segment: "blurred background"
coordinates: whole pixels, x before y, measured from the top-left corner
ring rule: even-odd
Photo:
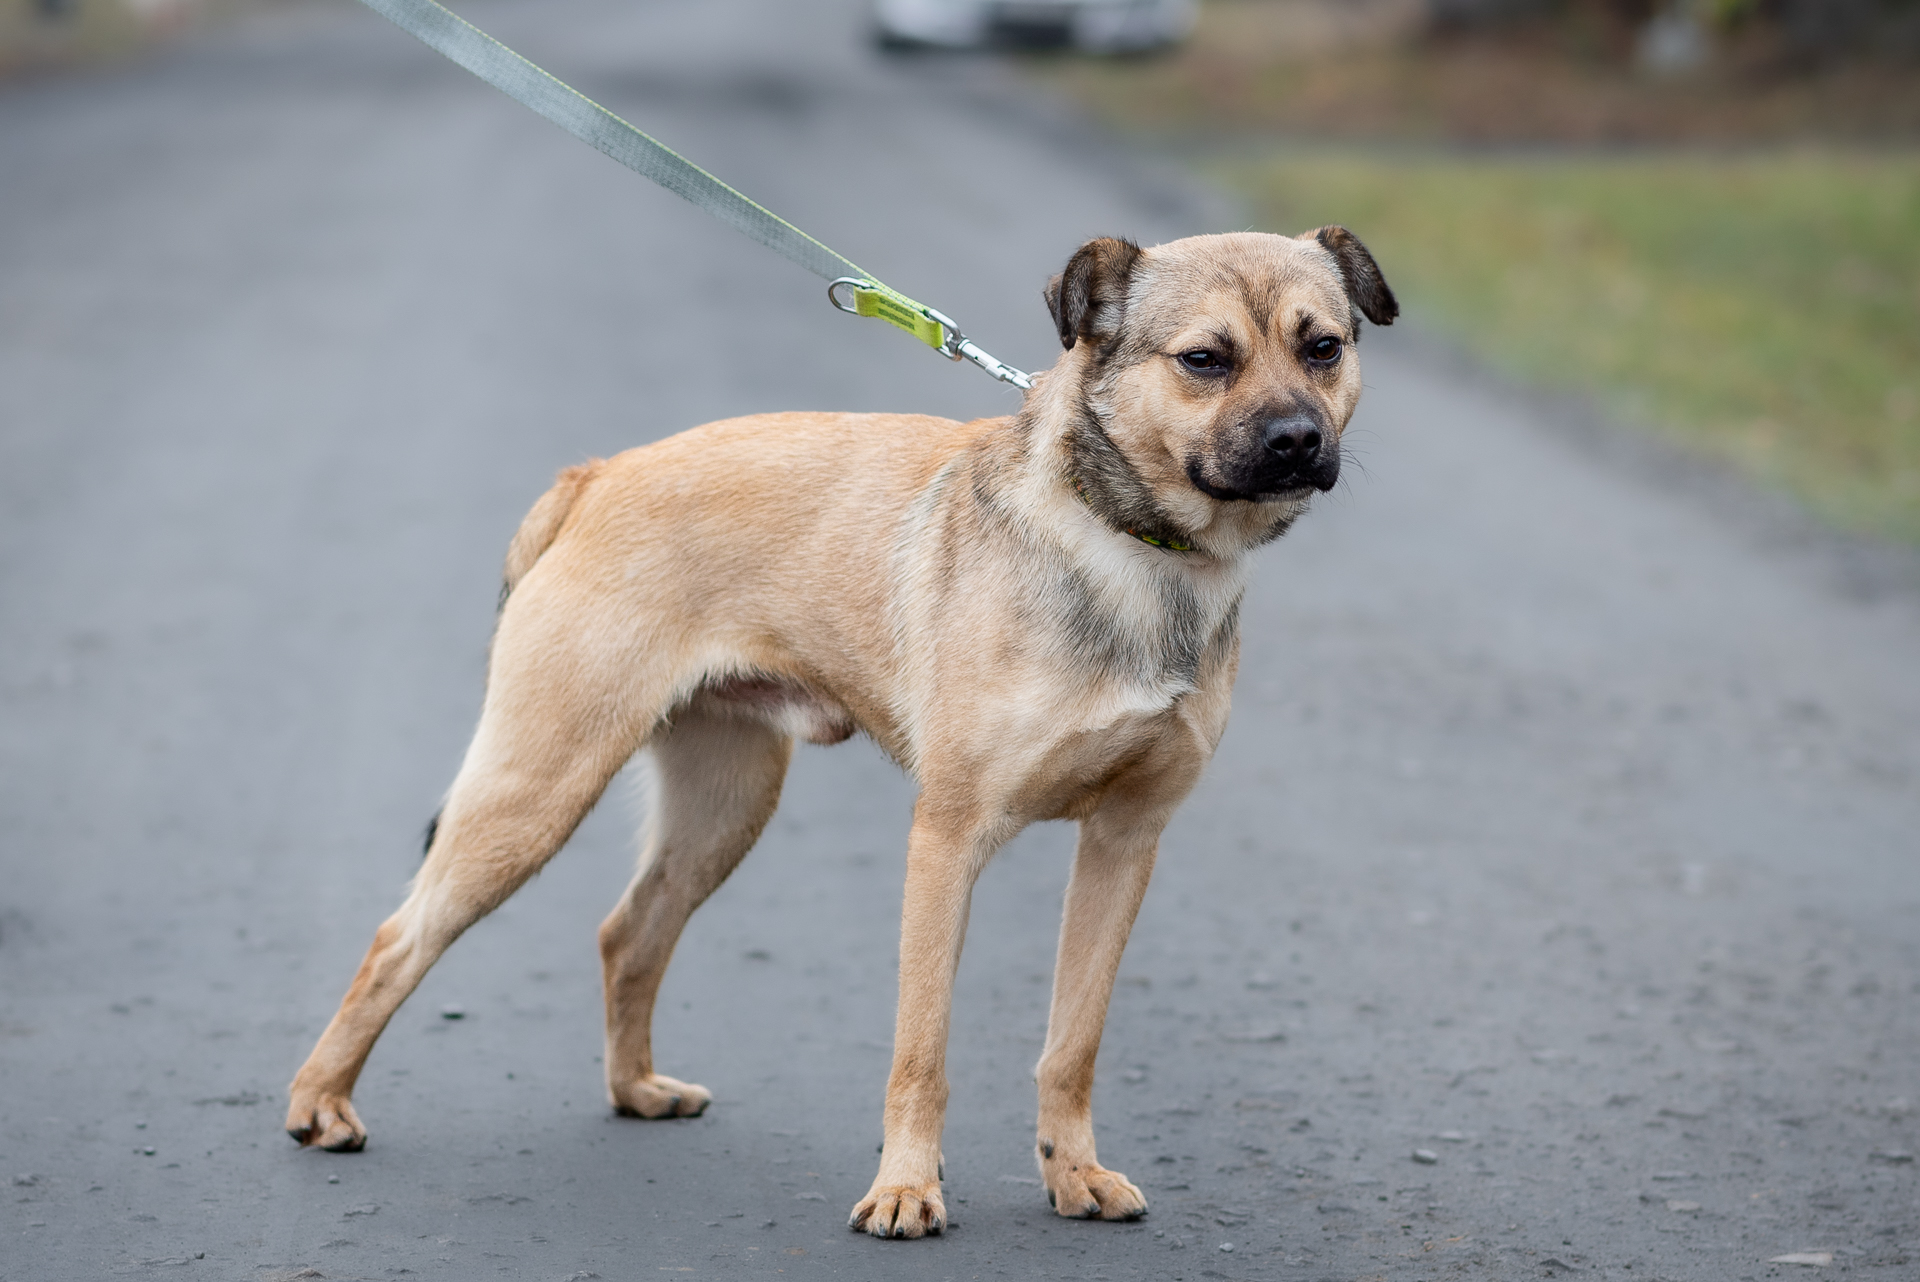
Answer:
[[[1087,111],[1244,195],[1263,228],[1294,229],[1340,219],[1363,229],[1421,324],[1507,375],[1596,397],[1609,412],[1792,493],[1838,528],[1913,543],[1920,531],[1920,0],[1085,0],[1081,3],[876,0],[873,38],[899,54],[970,47],[1009,52]],[[0,73],[127,57],[155,39],[274,0],[0,0]]]

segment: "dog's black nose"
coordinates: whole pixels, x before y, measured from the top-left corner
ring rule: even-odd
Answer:
[[[1264,427],[1265,448],[1276,457],[1276,461],[1294,468],[1305,468],[1315,461],[1323,441],[1322,433],[1317,425],[1305,417],[1292,416],[1272,420]]]

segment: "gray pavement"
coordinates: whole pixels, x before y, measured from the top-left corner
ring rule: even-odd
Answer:
[[[1104,1159],[1144,1187],[1153,1212],[1134,1226],[1054,1219],[1031,1168],[1032,1085],[1071,831],[1058,824],[1023,836],[982,879],[957,998],[947,1150],[952,1231],[926,1243],[878,1243],[843,1227],[872,1174],[887,1060],[909,783],[867,746],[803,750],[762,848],[693,922],[662,997],[661,1067],[711,1087],[717,1103],[694,1122],[614,1120],[601,1097],[596,924],[626,880],[639,802],[613,794],[545,875],[456,947],[388,1030],[356,1095],[373,1140],[360,1156],[298,1152],[280,1131],[285,1087],[417,861],[418,836],[471,730],[504,543],[555,468],[727,414],[797,407],[1002,413],[1015,394],[824,306],[819,284],[553,130],[350,3],[286,7],[114,71],[0,87],[0,1177],[0,1278],[651,1278],[667,1276],[1709,1280],[1787,1276],[1769,1257],[1812,1250],[1870,1278],[1920,1277],[1920,597],[1860,591],[1818,544],[1727,513],[1654,461],[1622,466],[1530,404],[1461,376],[1397,332],[1368,334],[1369,395],[1355,428],[1365,467],[1266,557],[1250,598],[1236,718],[1211,772],[1172,829],[1115,998],[1096,1099]],[[1015,364],[1053,358],[1038,286],[1087,234],[1200,231],[1230,215],[1038,109],[988,62],[882,62],[863,48],[857,4],[480,2],[475,19],[903,288],[951,312]]]

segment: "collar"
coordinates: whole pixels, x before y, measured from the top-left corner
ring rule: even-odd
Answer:
[[[1198,550],[1194,545],[1169,538],[1162,538],[1139,532],[1131,527],[1119,527],[1122,532],[1150,546],[1164,550],[1179,552],[1194,552]],[[1083,483],[1076,476],[1071,480],[1074,491],[1088,509],[1098,515],[1085,491]]]

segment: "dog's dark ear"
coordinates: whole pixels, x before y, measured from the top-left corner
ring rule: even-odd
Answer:
[[[1314,239],[1333,255],[1342,274],[1348,299],[1369,320],[1380,326],[1390,325],[1399,313],[1399,305],[1373,257],[1361,241],[1343,226],[1330,225],[1302,235],[1300,239]]]
[[[1122,317],[1131,273],[1143,250],[1130,240],[1103,237],[1088,241],[1073,255],[1063,272],[1048,283],[1044,295],[1064,349],[1072,349],[1081,337],[1100,342],[1117,332]]]

